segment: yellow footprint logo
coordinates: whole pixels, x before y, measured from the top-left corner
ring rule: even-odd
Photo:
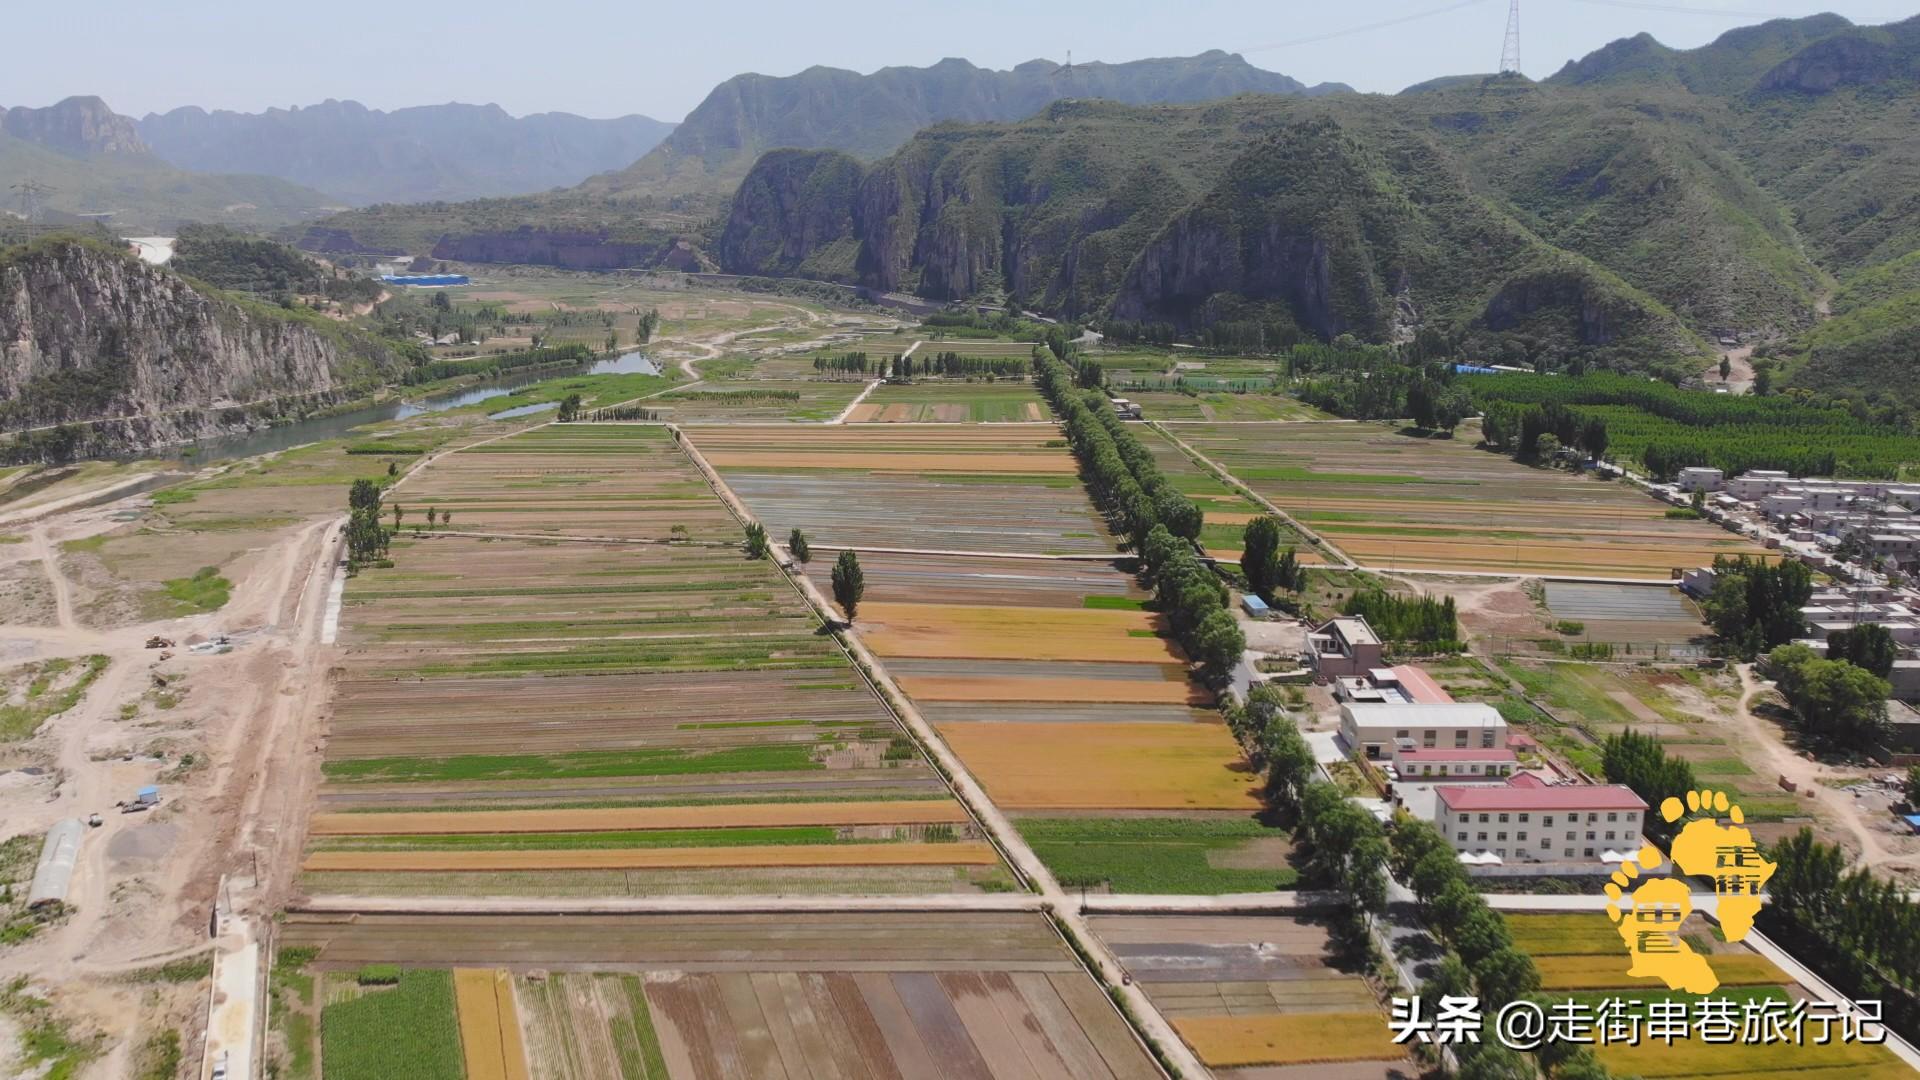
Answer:
[[[1709,815],[1689,821],[1671,844],[1674,863],[1681,873],[1711,878],[1715,886],[1717,916],[1726,941],[1743,941],[1764,899],[1761,890],[1778,867],[1761,857],[1739,806],[1730,804],[1725,792],[1698,790],[1664,800],[1660,813],[1669,824],[1688,814],[1705,812]],[[1688,883],[1677,877],[1650,879],[1636,887],[1625,905],[1622,891],[1646,869],[1658,868],[1664,860],[1659,850],[1649,845],[1620,866],[1604,889],[1608,897],[1607,912],[1633,959],[1630,976],[1661,979],[1671,990],[1707,994],[1720,984],[1707,962],[1680,937],[1680,926],[1694,910]],[[1732,824],[1724,827],[1717,818],[1724,813]]]

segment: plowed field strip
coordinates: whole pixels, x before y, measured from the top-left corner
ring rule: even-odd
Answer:
[[[1074,459],[1062,453],[969,453],[955,454],[931,447],[924,452],[882,451],[825,452],[816,450],[776,451],[709,451],[706,456],[716,468],[756,469],[818,469],[881,472],[925,473],[1071,475],[1078,471]]]
[[[467,1080],[528,1080],[527,1059],[510,978],[505,971],[463,968],[454,970],[454,984]]]
[[[1173,1020],[1174,1027],[1206,1064],[1215,1068],[1403,1059],[1404,1053],[1393,1044],[1383,1016],[1376,1010],[1367,1012],[1248,1016],[1185,1017]]]
[[[1252,790],[1252,778],[1231,735],[1220,725],[1153,722],[1103,723],[1066,723],[962,722],[940,724],[937,729],[1001,807],[1016,809],[1259,809],[1260,801]]]
[[[960,842],[952,843],[885,843],[801,846],[639,849],[628,850],[397,852],[311,852],[302,868],[307,871],[508,871],[532,869],[622,869],[726,867],[946,865],[996,865],[999,860],[992,848],[985,843]]]
[[[1140,703],[1206,705],[1213,699],[1198,683],[1111,679],[902,676],[896,680],[903,691],[918,701],[999,702],[1104,702],[1128,704]]]
[[[796,804],[757,804],[681,807],[357,814],[317,814],[311,820],[310,833],[315,836],[376,835],[481,834],[822,825],[961,823],[967,819],[958,803],[943,800]]]

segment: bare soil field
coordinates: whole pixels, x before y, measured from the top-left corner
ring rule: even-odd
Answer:
[[[462,531],[628,538],[686,537],[697,540],[727,540],[737,536],[737,526],[712,494],[694,464],[675,446],[669,429],[657,425],[571,424],[548,426],[441,457],[388,499],[388,511],[398,504],[407,516],[401,524],[425,528],[427,511],[452,515],[450,527]]]
[[[861,553],[866,603],[930,602],[1006,607],[1020,606],[1073,608],[1112,605],[1114,609],[1136,608],[1151,597],[1130,575],[1116,571],[1112,564],[1083,561],[1012,561],[994,558],[953,556],[932,559],[912,554]],[[825,595],[830,592],[831,561],[815,559],[804,570]]]
[[[1036,423],[1049,420],[1052,414],[1028,381],[978,382],[937,380],[904,385],[884,383],[848,416],[848,423],[998,423],[1017,422]]]
[[[309,854],[303,867],[307,871],[371,871],[444,870],[509,872],[540,869],[584,870],[786,866],[828,866],[843,867],[909,865],[998,865],[998,856],[988,844],[957,842],[941,844],[892,843],[797,846],[629,849],[624,850],[386,851],[317,851]]]
[[[1665,507],[1630,486],[1520,465],[1503,456],[1473,448],[1474,429],[1466,428],[1452,440],[1412,438],[1383,425],[1343,423],[1180,425],[1173,433],[1362,563],[1379,568],[1463,570],[1665,580],[1671,570],[1708,564],[1716,554],[1761,553],[1759,548],[1703,521],[1666,520]]]
[[[1384,1012],[1370,985],[1357,973],[1340,970],[1328,962],[1328,933],[1321,920],[1306,918],[1212,916],[1102,916],[1091,919],[1093,927],[1203,1062],[1228,1077],[1265,1075],[1230,1071],[1248,1068],[1344,1064],[1338,1077],[1386,1079],[1414,1075],[1413,1063],[1391,1041]]]
[[[454,987],[467,1080],[527,1080],[529,1073],[520,1017],[516,1005],[513,982],[504,970],[461,968],[453,971]]]

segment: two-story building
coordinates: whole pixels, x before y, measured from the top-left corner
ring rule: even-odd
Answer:
[[[1457,852],[1484,862],[1616,862],[1640,850],[1647,803],[1624,785],[1548,785],[1530,774],[1521,774],[1502,786],[1438,785],[1434,824]]]
[[[1482,703],[1444,703],[1440,704],[1351,702],[1341,705],[1340,736],[1349,752],[1358,751],[1370,759],[1386,759],[1402,744],[1413,750],[1490,750],[1507,748],[1507,724],[1498,711]]]

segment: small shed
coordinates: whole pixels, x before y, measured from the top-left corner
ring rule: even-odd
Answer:
[[[48,832],[29,888],[28,907],[35,908],[54,903],[64,903],[68,895],[72,876],[76,866],[78,853],[87,831],[86,825],[79,819],[69,818],[56,823]]]
[[[154,806],[159,804],[160,800],[159,789],[154,784],[140,787],[136,793],[135,804],[143,806]]]
[[[1904,819],[1914,833],[1920,834],[1920,814],[1915,814],[1911,815],[1906,815]]]
[[[1242,596],[1242,607],[1249,616],[1256,619],[1264,619],[1269,617],[1272,609],[1257,595],[1249,593]]]

